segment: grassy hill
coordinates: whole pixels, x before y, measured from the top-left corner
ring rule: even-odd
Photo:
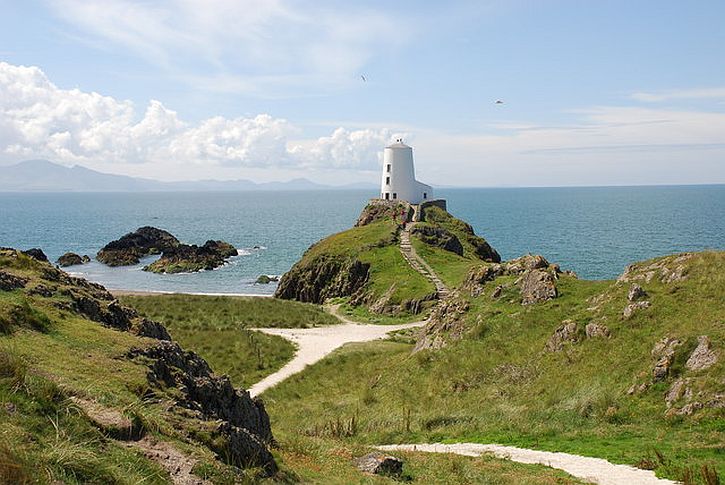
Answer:
[[[521,286],[522,274],[496,274],[496,263],[471,265],[472,271],[465,277],[463,270],[472,260],[433,248],[430,265],[445,269],[448,260],[453,262],[449,281],[460,283],[448,311],[435,315],[418,343],[435,341],[439,344],[413,353],[410,345],[382,342],[349,346],[264,394],[281,436],[302,434],[349,443],[378,443],[460,441],[509,444],[606,458],[614,462],[655,469],[658,475],[695,483],[708,483],[705,478],[714,472],[725,475],[725,354],[722,349],[725,342],[725,252],[676,255],[635,264],[617,281],[585,281],[563,273],[556,273],[557,298],[522,306]],[[339,437],[330,424],[355,422],[354,429]],[[634,284],[640,285],[645,293],[629,298]],[[693,364],[693,354],[708,357]]]

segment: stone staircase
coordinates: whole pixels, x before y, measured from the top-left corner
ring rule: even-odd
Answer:
[[[400,249],[403,256],[413,269],[414,269],[434,284],[438,298],[443,299],[449,295],[450,291],[448,288],[425,261],[414,250],[411,243],[411,229],[415,226],[414,222],[406,225],[405,229],[400,232]]]

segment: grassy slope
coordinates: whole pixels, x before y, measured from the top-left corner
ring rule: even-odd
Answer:
[[[438,352],[426,351],[411,355],[409,346],[384,342],[350,347],[264,394],[279,431],[291,435],[298,432],[320,434],[329,423],[356,417],[357,429],[353,436],[342,438],[345,443],[379,443],[447,440],[503,443],[603,457],[617,462],[655,465],[659,475],[683,479],[687,466],[697,471],[702,464],[714,465],[722,476],[725,472],[723,410],[707,409],[690,417],[664,418],[666,407],[663,397],[675,377],[655,385],[641,395],[630,396],[625,393],[632,383],[647,381],[654,363],[649,354],[655,342],[670,334],[686,342],[678,352],[673,372],[694,379],[695,392],[723,392],[724,358],[705,373],[683,372],[683,364],[699,335],[709,334],[715,348],[723,349],[725,309],[720,303],[725,292],[725,253],[700,253],[688,262],[689,278],[678,283],[643,283],[652,305],[625,322],[620,318],[629,285],[586,281],[564,277],[557,283],[562,297],[542,304],[522,308],[515,289],[508,290],[500,300],[490,300],[490,289],[512,278],[491,282],[483,296],[471,299],[472,307],[466,318],[470,329],[465,339]],[[608,297],[598,315],[612,331],[611,339],[586,339],[557,353],[542,352],[545,343],[564,318],[574,319],[581,327],[594,317],[585,299],[606,292]]]
[[[246,388],[282,367],[294,355],[294,346],[285,339],[246,330],[255,327],[298,327],[302,328],[340,323],[336,318],[323,311],[321,307],[297,302],[267,298],[201,296],[186,295],[122,296],[122,302],[134,307],[143,315],[164,324],[173,338],[186,348],[193,349],[208,361],[216,372],[229,375],[234,385]]]

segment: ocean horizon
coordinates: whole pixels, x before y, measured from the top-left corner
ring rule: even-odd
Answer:
[[[351,227],[367,201],[377,195],[374,190],[306,191],[86,193],[0,193],[0,246],[23,248],[40,247],[53,262],[67,250],[93,257],[103,245],[146,224],[170,231],[185,243],[202,244],[209,239],[222,239],[235,245],[241,253],[220,269],[189,274],[159,275],[140,270],[157,256],[146,258],[137,266],[110,268],[94,260],[89,264],[65,268],[68,272],[119,290],[197,293],[204,294],[273,294],[276,284],[255,284],[258,275],[282,275],[298,260],[310,245],[329,235]],[[617,277],[630,262],[678,252],[725,249],[725,185],[670,185],[662,186],[439,188],[435,197],[447,199],[449,212],[472,225],[506,260],[528,253],[539,254],[586,279],[609,279]]]

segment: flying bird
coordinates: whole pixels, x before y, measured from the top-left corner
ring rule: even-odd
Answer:
[[[366,82],[367,82],[367,80],[365,76],[363,75],[360,76],[363,81]]]
[[[503,104],[505,103],[501,100],[497,100],[496,99],[495,104]]]

